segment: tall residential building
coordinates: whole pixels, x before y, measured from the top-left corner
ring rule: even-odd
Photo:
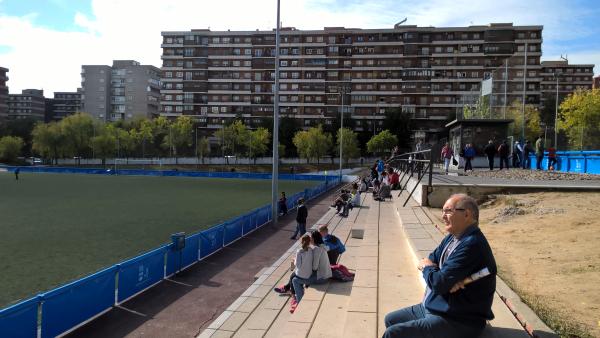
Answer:
[[[8,101],[8,119],[19,119],[32,118],[37,120],[44,121],[45,111],[45,99],[43,90],[33,89],[24,89],[21,94],[9,94]]]
[[[82,111],[82,89],[78,88],[76,92],[54,92],[54,98],[50,100],[50,106],[47,112],[46,122],[62,120],[64,118],[68,116],[76,113]]]
[[[159,109],[160,87],[160,69],[150,65],[142,65],[138,62],[131,60],[114,60],[112,66],[98,65],[82,65],[82,109],[96,118],[105,121],[129,120],[138,117],[153,117],[158,115]]]
[[[595,77],[594,76],[593,84],[593,88],[596,89],[600,89],[600,75]]]
[[[313,30],[282,29],[280,45],[280,113],[298,119],[306,127],[318,124],[332,124],[340,111],[343,99],[345,116],[354,119],[357,131],[376,132],[381,130],[385,109],[396,108],[409,114],[415,122],[414,138],[435,141],[447,122],[454,118],[466,95],[478,95],[481,81],[504,64],[509,56],[506,101],[522,100],[523,90],[528,103],[539,104],[540,66],[542,26],[514,26],[509,23],[480,26],[438,28],[396,25],[393,29],[351,29],[336,27]],[[162,32],[162,63],[161,116],[191,115],[206,129],[215,129],[225,120],[241,116],[247,124],[255,124],[273,114],[275,31],[214,31],[194,30]],[[344,87],[348,95],[339,95]]]
[[[567,96],[579,89],[587,90],[593,88],[594,64],[569,64],[567,60],[561,60],[559,61],[545,61],[541,62],[542,72],[541,71],[542,79],[541,85],[542,101],[542,105],[551,97],[554,103],[558,84],[558,105]]]
[[[9,71],[7,68],[0,67],[0,120],[5,120],[8,116],[8,97],[9,93],[7,84],[5,83],[8,81],[8,77],[6,73]]]

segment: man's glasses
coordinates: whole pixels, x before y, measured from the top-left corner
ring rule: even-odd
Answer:
[[[450,208],[446,209],[442,209],[442,214],[445,215],[450,215],[454,213],[456,211],[462,211],[467,210],[464,208]]]

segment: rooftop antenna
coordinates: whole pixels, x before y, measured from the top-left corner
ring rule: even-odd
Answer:
[[[407,18],[406,18],[401,21],[395,24],[394,27],[395,29],[400,28],[398,27],[407,21]]]
[[[568,54],[565,54],[565,57],[561,56],[563,55],[561,54],[560,58],[563,60],[568,62]]]

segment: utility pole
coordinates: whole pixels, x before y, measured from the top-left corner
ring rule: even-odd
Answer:
[[[278,210],[278,168],[279,156],[278,152],[279,140],[279,69],[280,63],[279,56],[280,52],[279,48],[280,44],[280,0],[277,0],[276,30],[275,57],[275,65],[274,94],[273,132],[273,147],[272,170],[272,199],[271,203],[272,211],[272,225],[277,226]]]
[[[557,143],[557,130],[558,114],[558,110],[559,90],[559,80],[558,75],[555,71],[554,75],[556,79],[556,87],[555,106],[555,115],[554,134],[554,148],[558,150]]]
[[[525,45],[524,66],[523,77],[523,81],[522,102],[522,120],[523,118],[522,125],[522,139],[524,143],[525,141],[525,126],[526,122],[525,117],[525,112],[526,90],[526,85],[527,63],[527,54],[528,44],[526,41]]]

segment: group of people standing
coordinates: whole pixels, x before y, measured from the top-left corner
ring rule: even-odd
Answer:
[[[540,135],[532,148],[531,142],[527,140],[523,144],[518,141],[515,142],[512,153],[512,161],[509,161],[511,155],[510,146],[507,140],[503,140],[499,145],[496,145],[493,140],[489,140],[487,145],[483,149],[483,153],[486,157],[488,162],[489,170],[494,170],[495,158],[499,157],[499,170],[510,168],[509,162],[512,162],[512,167],[527,169],[531,166],[531,162],[530,158],[531,154],[535,154],[536,158],[536,170],[542,170],[542,163],[545,151],[543,138]],[[472,162],[478,153],[471,143],[467,143],[465,148],[460,151],[459,156],[465,160],[464,169],[465,173],[473,170]],[[447,173],[451,162],[455,165],[459,164],[449,143],[446,143],[441,151],[441,158],[443,159],[445,172]],[[556,153],[556,149],[552,146],[547,149],[548,155],[548,170],[553,170],[557,162]]]

